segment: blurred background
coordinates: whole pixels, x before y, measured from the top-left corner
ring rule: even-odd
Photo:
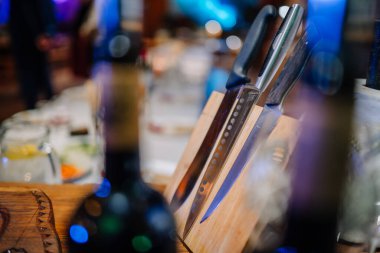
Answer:
[[[250,0],[215,0],[201,1],[179,0],[142,0],[144,5],[143,16],[143,32],[147,55],[156,50],[158,56],[147,60],[153,69],[155,75],[160,75],[171,67],[180,55],[184,58],[183,63],[188,72],[193,72],[187,77],[195,80],[186,80],[197,85],[204,85],[205,81],[200,75],[205,75],[211,65],[228,70],[232,60],[241,45],[241,41],[259,9],[266,4],[272,4],[278,6],[298,1]],[[64,88],[81,85],[91,76],[91,69],[93,61],[93,46],[96,40],[102,22],[111,22],[115,17],[112,3],[105,9],[98,8],[106,1],[96,0],[53,0],[56,26],[54,33],[52,46],[48,50],[48,61],[51,67],[52,81],[55,94],[59,94]],[[10,10],[10,0],[0,0],[0,109],[0,122],[18,111],[26,109],[19,95],[14,59],[11,50],[12,42],[9,29]],[[211,73],[209,82],[214,82],[222,85],[226,74],[216,70]],[[198,67],[193,60],[200,60],[203,65]],[[187,49],[192,50],[187,54],[183,54]],[[197,67],[201,70],[199,72],[192,69]],[[18,31],[22,34],[22,25]],[[28,11],[33,13],[33,8]],[[186,61],[191,62],[186,66]],[[103,12],[108,12],[106,16]]]
[[[140,83],[135,86],[140,91],[142,104],[141,117],[141,152],[143,168],[155,177],[147,180],[167,182],[182,154],[188,139],[201,111],[212,91],[224,92],[224,87],[233,62],[244,40],[248,29],[261,7],[267,4],[278,6],[301,1],[249,0],[137,0],[126,3],[130,10],[129,15],[141,25],[144,45],[139,57],[141,69]],[[93,134],[95,130],[93,115],[96,111],[98,92],[94,66],[103,53],[102,40],[118,21],[118,0],[52,0],[34,1],[12,0],[13,12],[10,0],[0,0],[0,122],[20,117],[24,120],[42,122],[55,126],[65,125],[72,133],[81,132]],[[255,59],[249,75],[254,83],[270,42],[281,20],[271,26],[259,58]],[[60,133],[54,135],[50,141],[58,152],[61,163],[68,156],[66,136],[62,131],[54,131]],[[86,152],[93,149],[88,149],[88,140],[86,140]],[[75,156],[74,160],[85,160]],[[31,83],[36,78],[35,84]]]
[[[298,2],[307,9],[306,0],[135,0],[126,2],[131,6],[128,14],[135,19],[142,30],[144,46],[139,55],[141,70],[140,82],[136,86],[141,95],[141,152],[143,169],[152,172],[147,174],[162,177],[150,179],[167,183],[182,154],[188,139],[205,103],[213,91],[224,92],[224,87],[234,60],[244,40],[249,27],[260,9],[268,3],[278,7]],[[92,120],[96,109],[98,92],[94,72],[94,66],[102,52],[101,42],[107,32],[117,21],[118,0],[113,0],[0,0],[0,123],[16,116],[39,121],[46,121],[51,125],[67,124],[72,134],[91,133],[96,128]],[[367,48],[372,42],[372,27],[366,27],[367,22],[359,22],[371,16],[361,12],[360,16],[354,17],[355,31],[351,36],[350,41],[357,48],[364,48],[354,57],[364,63],[356,69],[355,77],[366,78],[369,55]],[[259,70],[263,62],[269,45],[281,21],[277,19],[270,29],[258,58],[253,60],[249,75],[254,84]],[[43,68],[36,85],[38,91],[29,91],[24,79],[30,80],[28,71],[37,72],[38,65]],[[292,107],[292,93],[285,105],[285,114],[297,116],[297,110]],[[61,156],[67,156],[62,147],[63,139],[56,138],[52,141]],[[36,28],[35,19],[39,14],[45,27],[40,31]],[[28,45],[36,44],[39,52],[30,53]],[[35,61],[25,61],[25,54],[30,54]],[[261,105],[266,96],[264,94],[258,104]],[[15,5],[12,13],[10,1]],[[32,36],[36,41],[27,42]],[[298,92],[296,87],[291,93]],[[20,75],[22,69],[27,71]]]

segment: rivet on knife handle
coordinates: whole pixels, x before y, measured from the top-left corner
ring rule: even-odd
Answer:
[[[248,78],[244,76],[249,67],[248,61],[252,59],[241,56],[240,52],[234,64],[232,74],[234,77],[230,79],[231,83],[233,80],[233,85],[226,84],[227,91],[209,128],[203,141],[194,158],[177,188],[174,194],[170,204],[172,211],[176,211],[185,201],[190,194],[206,162],[220,132],[228,116],[233,105],[244,87]],[[253,35],[250,31],[248,36],[257,36],[262,37],[266,32],[269,21],[275,17],[276,11],[274,6],[269,5],[264,7],[254,21],[250,30],[256,31]],[[253,58],[257,52],[257,48],[261,47],[262,40],[254,39],[256,44],[248,43],[252,38],[247,36],[241,51],[241,52]],[[241,83],[237,83],[239,79]],[[238,85],[242,86],[241,89]]]
[[[286,96],[295,84],[299,77],[310,56],[312,50],[320,39],[319,34],[314,26],[310,25],[297,43],[291,56],[287,62],[284,68],[267,98],[264,108],[254,126],[235,161],[214,198],[201,220],[201,223],[205,221],[218,207],[221,202],[227,194],[240,174],[242,170],[246,165],[248,160],[255,152],[258,148],[258,144],[266,139],[273,130],[277,123],[278,119],[282,113],[282,104]]]
[[[186,238],[199,214],[219,175],[229,154],[232,149],[236,139],[240,133],[249,113],[259,97],[268,85],[281,64],[293,40],[302,20],[303,8],[296,4],[288,12],[286,17],[281,26],[279,31],[273,40],[272,44],[267,56],[267,60],[263,67],[261,73],[263,73],[259,78],[256,84],[248,94],[250,94],[250,99],[244,99],[235,103],[233,111],[224,127],[215,150],[214,150],[204,175],[199,186],[189,213],[185,226],[183,237]],[[239,116],[239,121],[232,123],[233,118],[235,115]],[[241,115],[239,110],[243,111],[247,113]]]

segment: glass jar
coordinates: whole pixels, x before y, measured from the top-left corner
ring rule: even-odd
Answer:
[[[0,136],[0,154],[1,158],[0,163],[0,181],[13,182],[41,183],[54,184],[62,183],[61,174],[59,159],[51,146],[48,142],[49,130],[46,126],[33,124],[13,122],[13,123],[2,125]]]

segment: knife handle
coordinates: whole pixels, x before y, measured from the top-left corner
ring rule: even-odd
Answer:
[[[380,18],[374,21],[374,33],[373,44],[371,50],[370,58],[367,77],[366,86],[373,89],[380,90],[380,60],[379,62],[380,56]],[[380,3],[379,5],[378,3],[379,7],[380,9]]]
[[[250,81],[247,75],[252,59],[256,56],[260,49],[268,27],[269,21],[277,16],[277,11],[275,7],[271,5],[266,5],[259,12],[249,30],[244,43],[236,59],[232,68],[230,75],[226,84],[226,88],[230,89],[243,83],[247,83]]]
[[[276,35],[273,40],[266,58],[259,74],[258,79],[256,83],[256,87],[262,92],[266,89],[283,61],[286,55],[288,50],[292,44],[295,36],[302,21],[304,10],[302,6],[298,4],[293,4],[288,11],[286,16],[281,25]]]
[[[286,63],[279,77],[270,92],[266,100],[265,104],[273,106],[277,105],[281,105],[283,101],[294,85],[298,79],[302,72],[310,56],[313,49],[321,39],[320,35],[317,29],[314,25],[310,24],[306,29],[302,36],[298,41],[290,57]]]

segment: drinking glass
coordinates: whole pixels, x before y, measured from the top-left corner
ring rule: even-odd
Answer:
[[[43,125],[16,122],[12,123],[8,123],[2,126],[0,134],[0,181],[13,182],[41,183],[54,184],[61,183],[61,173],[59,160],[54,150],[48,141],[49,133],[49,129]]]

